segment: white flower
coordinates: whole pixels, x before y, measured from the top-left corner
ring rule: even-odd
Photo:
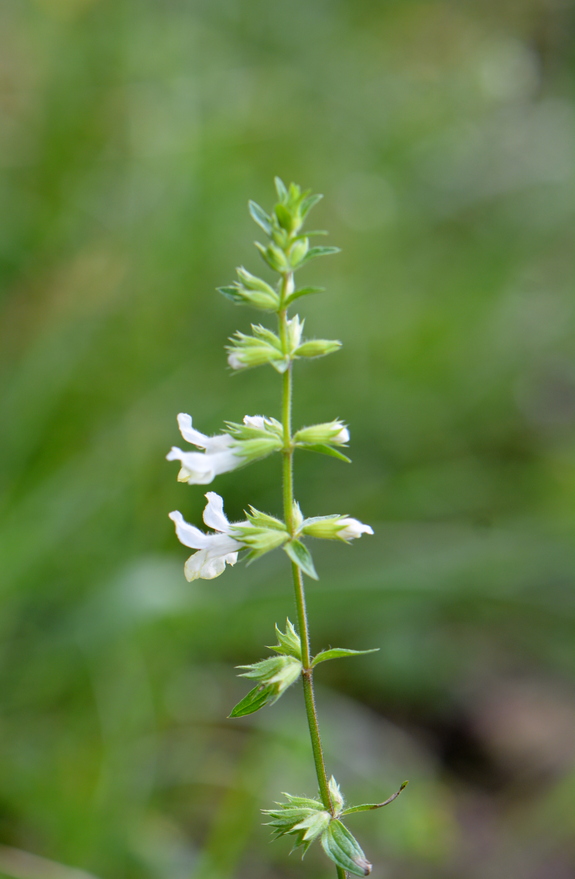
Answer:
[[[185,564],[184,570],[186,578],[190,582],[196,579],[212,579],[222,574],[227,564],[234,565],[237,560],[238,551],[243,548],[243,544],[230,536],[231,526],[223,511],[223,500],[216,492],[209,492],[205,495],[208,500],[203,516],[205,524],[215,532],[206,534],[184,520],[179,511],[170,512],[169,516],[175,524],[176,534],[182,544],[198,551],[191,555]]]
[[[373,529],[367,525],[354,518],[345,517],[340,520],[338,527],[338,538],[347,541],[360,537],[363,533],[373,535]]]
[[[172,447],[166,458],[170,460],[179,460],[182,465],[178,475],[178,481],[190,484],[208,484],[218,475],[236,469],[245,463],[241,455],[237,453],[237,443],[230,435],[225,433],[211,437],[206,436],[192,427],[192,420],[190,415],[181,412],[177,417],[179,428],[183,438],[191,444],[201,448],[205,452],[189,452],[183,451],[178,447]]]

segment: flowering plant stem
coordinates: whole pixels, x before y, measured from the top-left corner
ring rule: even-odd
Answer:
[[[395,799],[404,786],[388,800],[345,808],[345,799],[334,776],[327,777],[313,687],[313,668],[320,662],[374,652],[336,647],[321,651],[312,657],[305,597],[304,574],[317,580],[313,558],[303,539],[308,537],[349,542],[365,534],[373,534],[372,527],[344,514],[305,517],[293,496],[293,458],[295,447],[350,462],[340,449],[350,441],[347,426],[338,419],[302,427],[292,434],[293,361],[322,357],[341,348],[339,340],[301,338],[305,322],[296,315],[288,319],[288,308],[296,299],[322,291],[322,287],[294,287],[294,273],[311,259],[337,252],[337,247],[310,247],[308,236],[326,234],[320,231],[299,233],[309,211],[321,197],[292,184],[288,188],[276,177],[278,201],[270,214],[252,201],[249,206],[252,217],[269,239],[267,246],[255,243],[267,266],[281,276],[275,287],[241,267],[237,269],[238,281],[219,290],[236,305],[248,305],[258,310],[277,313],[277,334],[261,324],[252,325],[252,335],[237,331],[228,347],[228,363],[234,371],[269,365],[282,375],[282,421],[260,415],[245,416],[242,423],[226,422],[227,432],[209,437],[193,427],[191,415],[180,413],[177,421],[184,440],[201,451],[184,451],[175,445],[166,457],[181,462],[178,480],[193,485],[210,483],[217,475],[236,469],[275,452],[282,453],[283,521],[249,505],[245,521],[230,523],[225,516],[222,497],[210,490],[203,518],[210,531],[205,533],[186,521],[178,510],[170,513],[180,542],[194,550],[183,569],[188,580],[212,579],[237,562],[239,552],[245,550],[248,563],[275,549],[282,548],[291,560],[297,617],[297,630],[287,618],[285,633],[275,626],[278,644],[270,648],[276,655],[238,668],[257,685],[235,705],[229,717],[243,717],[275,703],[298,678],[302,679],[306,713],[320,799],[285,794],[286,801],[265,812],[276,837],[291,835],[304,854],[316,839],[336,867],[338,879],[346,879],[347,875],[368,876],[372,868],[359,844],[341,819],[354,812],[378,809]]]
[[[302,678],[305,706],[316,773],[321,799],[326,811],[334,815],[334,808],[330,794],[320,732],[314,691],[309,629],[303,574],[297,564],[291,563],[299,633],[302,650]],[[283,374],[282,399],[282,413],[284,446],[282,451],[283,459],[283,505],[285,519],[289,533],[293,537],[295,532],[293,518],[294,497],[293,482],[293,456],[294,450],[291,432],[291,418],[293,387],[292,365]],[[286,273],[283,277],[281,287],[281,304],[283,305],[288,294],[293,288],[293,273]],[[287,308],[282,307],[278,314],[279,336],[283,343],[287,335]],[[336,865],[337,879],[346,879],[346,871]]]

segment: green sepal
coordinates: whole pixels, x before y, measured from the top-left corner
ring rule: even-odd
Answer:
[[[268,514],[264,513],[249,504],[249,513],[246,514],[250,523],[255,526],[279,531],[286,532],[287,530],[284,522],[281,520]]]
[[[306,574],[313,579],[319,579],[315,569],[311,554],[304,544],[297,540],[292,540],[284,544],[283,548],[292,561]]]
[[[278,640],[278,645],[268,647],[278,653],[291,656],[301,661],[302,655],[301,644],[301,640],[289,618],[286,621],[286,629],[285,633],[280,630],[276,623],[275,630]]]
[[[322,651],[315,656],[312,662],[312,667],[322,662],[328,661],[333,659],[349,657],[359,655],[367,654],[379,651],[380,648],[376,648],[365,650],[356,650],[340,648],[332,648],[327,650]]]
[[[296,357],[318,358],[337,351],[342,347],[342,343],[338,340],[315,339],[311,339],[304,342],[293,352]]]
[[[274,210],[276,216],[279,223],[282,228],[289,232],[291,232],[294,225],[292,214],[284,204],[280,203],[275,205]]]
[[[338,819],[333,819],[321,836],[321,844],[328,857],[342,869],[358,876],[368,876],[373,866],[367,860],[363,851],[357,841],[345,826]]]
[[[285,300],[285,305],[288,306],[297,299],[304,296],[311,295],[325,291],[325,287],[311,286],[295,289]]]
[[[272,231],[272,220],[265,210],[258,205],[255,201],[251,200],[248,203],[249,212],[252,218],[266,234],[271,235]]]
[[[274,687],[271,685],[266,687],[258,686],[251,690],[233,709],[228,718],[235,718],[245,716],[254,713],[262,708],[270,702],[275,701],[276,692]]]
[[[283,250],[271,242],[267,247],[256,241],[254,243],[261,256],[271,269],[281,274],[291,270],[290,265]]]
[[[334,457],[347,463],[351,463],[351,459],[337,450],[330,446],[322,444],[298,444],[298,447],[306,450]]]

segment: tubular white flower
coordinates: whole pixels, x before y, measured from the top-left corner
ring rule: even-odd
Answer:
[[[354,518],[335,515],[337,516],[316,517],[305,519],[302,524],[301,529],[301,533],[317,538],[328,539],[338,539],[348,542],[359,537],[363,534],[374,534],[373,529],[369,526]]]
[[[244,545],[230,535],[231,526],[223,511],[223,500],[216,492],[209,492],[205,495],[208,501],[202,517],[206,525],[213,529],[215,533],[205,533],[185,521],[179,511],[172,511],[168,517],[174,522],[177,536],[182,544],[198,551],[191,555],[184,565],[185,578],[190,582],[196,579],[212,579],[222,574],[227,564],[232,565],[236,564],[238,552]],[[237,525],[248,524],[242,522]]]
[[[340,520],[338,528],[338,538],[347,541],[358,538],[363,534],[368,534],[373,535],[373,529],[367,525],[354,518],[345,517]]]
[[[167,460],[179,460],[182,465],[178,475],[178,481],[190,484],[208,484],[218,475],[235,469],[242,466],[245,462],[240,453],[236,442],[230,435],[225,433],[211,437],[206,436],[192,427],[192,420],[190,415],[181,412],[177,417],[180,432],[186,441],[204,450],[203,452],[186,452],[174,446],[167,455]]]

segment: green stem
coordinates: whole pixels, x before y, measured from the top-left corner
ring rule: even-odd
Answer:
[[[299,567],[292,562],[292,569],[299,633],[302,645],[302,679],[306,712],[317,779],[321,798],[326,810],[333,814],[334,808],[330,795],[320,733],[314,693],[309,632],[303,576]],[[292,380],[291,363],[283,376],[282,412],[284,440],[283,455],[283,500],[285,521],[291,535],[294,535],[293,506],[293,446],[291,430]],[[282,342],[287,341],[287,310],[284,306],[279,313],[279,331]],[[283,276],[281,294],[283,306],[286,296],[292,285],[292,277],[288,274]],[[338,877],[345,879],[345,873],[338,868]]]

